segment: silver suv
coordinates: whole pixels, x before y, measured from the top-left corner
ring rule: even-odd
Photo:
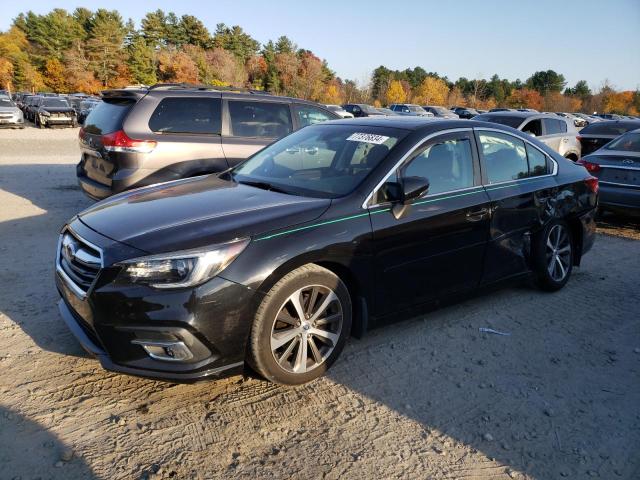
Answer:
[[[506,125],[533,136],[566,158],[576,161],[581,158],[581,145],[577,137],[578,133],[571,119],[560,117],[554,114],[544,114],[532,112],[506,111],[502,112],[492,112],[475,116],[473,120],[496,123]]]
[[[79,134],[81,156],[76,173],[81,188],[92,199],[101,199],[128,189],[225,170],[237,164],[274,141],[309,124],[340,118],[337,114],[316,103],[292,98],[273,96],[259,91],[202,87],[179,84],[160,84],[149,88],[129,88],[102,92],[102,101],[87,117]]]

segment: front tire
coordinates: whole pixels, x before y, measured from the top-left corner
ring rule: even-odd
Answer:
[[[548,291],[556,291],[564,287],[571,275],[573,263],[573,244],[571,231],[567,223],[563,221],[551,221],[534,240],[533,249],[533,267],[536,283],[542,289]]]
[[[352,320],[352,305],[348,289],[338,276],[319,265],[309,264],[295,270],[286,275],[272,287],[259,306],[251,332],[248,363],[266,379],[279,384],[294,385],[302,384],[320,377],[338,357],[350,332]]]

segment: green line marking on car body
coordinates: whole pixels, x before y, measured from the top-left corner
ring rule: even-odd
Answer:
[[[309,229],[355,219],[367,216],[391,211],[391,207],[377,210],[338,218],[296,228],[256,238],[255,241],[259,241],[266,240]],[[411,205],[420,205],[475,194],[484,191],[491,191],[505,188],[521,186],[520,182],[506,185],[502,185],[490,188],[481,186],[471,187],[473,190],[462,193],[454,194],[431,199],[427,199],[417,202],[412,203]]]

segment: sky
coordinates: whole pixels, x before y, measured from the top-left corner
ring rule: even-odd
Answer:
[[[570,86],[583,79],[595,90],[606,80],[617,89],[640,89],[640,0],[457,0],[453,1],[439,0],[379,2],[375,0],[323,0],[319,1],[289,0],[215,0],[206,2],[194,0],[144,2],[115,0],[82,3],[77,0],[30,0],[26,2],[4,2],[0,10],[0,31],[7,29],[16,15],[29,9],[43,14],[54,8],[64,8],[70,11],[77,7],[117,9],[125,19],[132,18],[137,25],[146,12],[160,8],[180,15],[191,14],[200,18],[212,33],[217,23],[240,26],[261,43],[285,34],[302,48],[308,49],[327,61],[339,77],[365,82],[379,64],[394,70],[419,66],[454,80],[461,76],[469,78],[488,78],[496,72],[502,78],[526,80],[534,71],[552,69],[564,75]]]

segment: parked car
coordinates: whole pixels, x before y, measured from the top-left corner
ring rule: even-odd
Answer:
[[[329,105],[325,105],[325,107],[335,113],[342,118],[354,118],[353,114],[344,110],[341,106],[337,105],[327,104]]]
[[[69,104],[65,98],[57,97],[43,97],[34,111],[35,124],[40,128],[59,126],[75,127],[78,125],[75,111]]]
[[[337,114],[316,103],[249,91],[242,93],[221,88],[194,87],[177,84],[160,84],[150,88],[132,88],[104,91],[102,97],[103,101],[89,114],[79,134],[81,158],[77,168],[77,176],[81,189],[92,199],[101,199],[125,190],[151,184],[225,170],[237,164],[265,146],[295,130],[317,122],[339,118]]]
[[[440,106],[423,106],[423,109],[428,112],[432,113],[434,117],[452,119],[456,119],[461,118],[457,114],[450,110]]]
[[[586,126],[587,122],[582,118],[570,113],[562,112],[554,112],[555,114],[564,118],[566,118],[573,122],[574,126],[580,128]]]
[[[611,210],[625,213],[640,214],[640,128],[623,134],[596,151],[582,158],[579,162],[593,175],[598,178],[600,187],[599,198],[599,209],[604,210]]]
[[[476,115],[473,120],[484,121],[506,125],[535,137],[561,155],[576,162],[581,157],[581,145],[577,138],[578,133],[572,121],[552,114],[545,114],[529,112],[508,111]]]
[[[397,116],[398,114],[392,110],[388,108],[382,107],[380,107],[376,109],[384,115],[389,116]]]
[[[474,117],[480,113],[476,110],[472,108],[468,107],[454,107],[453,112],[459,116],[459,118],[466,119],[470,119]]]
[[[516,111],[523,112],[539,113],[539,111],[535,109],[527,108],[518,108],[520,109],[516,109]]]
[[[435,116],[430,112],[427,112],[424,108],[418,105],[412,104],[393,104],[389,106],[390,110],[394,111],[397,115],[420,116],[431,117]]]
[[[379,110],[372,106],[367,104],[346,104],[341,106],[356,118],[363,117],[383,115]]]
[[[39,95],[35,95],[33,96],[27,97],[24,109],[24,112],[26,119],[32,122],[35,122],[35,113],[40,103],[43,101],[44,97]]]
[[[594,114],[597,116],[605,120],[624,120],[623,116],[616,114]]]
[[[640,128],[640,120],[608,120],[591,124],[580,131],[578,138],[582,146],[582,155],[587,155],[601,148],[615,138],[629,131]]]
[[[574,112],[573,115],[582,119],[585,121],[585,126],[588,125],[592,123],[603,121],[601,118],[586,114],[578,112]]]
[[[0,97],[0,127],[24,128],[24,114],[9,97]]]
[[[83,125],[86,119],[89,114],[102,100],[89,98],[81,101],[79,107],[77,116],[77,120],[80,125]]]
[[[568,162],[539,140],[504,126],[465,120],[426,122],[419,118],[385,117],[327,122],[308,126],[268,146],[228,172],[142,188],[106,200],[76,215],[61,231],[55,264],[60,315],[87,351],[96,355],[107,370],[174,381],[209,379],[240,372],[246,364],[274,383],[301,384],[322,375],[336,360],[348,336],[419,312],[442,299],[467,295],[478,288],[506,279],[533,277],[541,289],[551,291],[563,288],[595,238],[594,210],[597,204],[597,180],[580,165]]]

